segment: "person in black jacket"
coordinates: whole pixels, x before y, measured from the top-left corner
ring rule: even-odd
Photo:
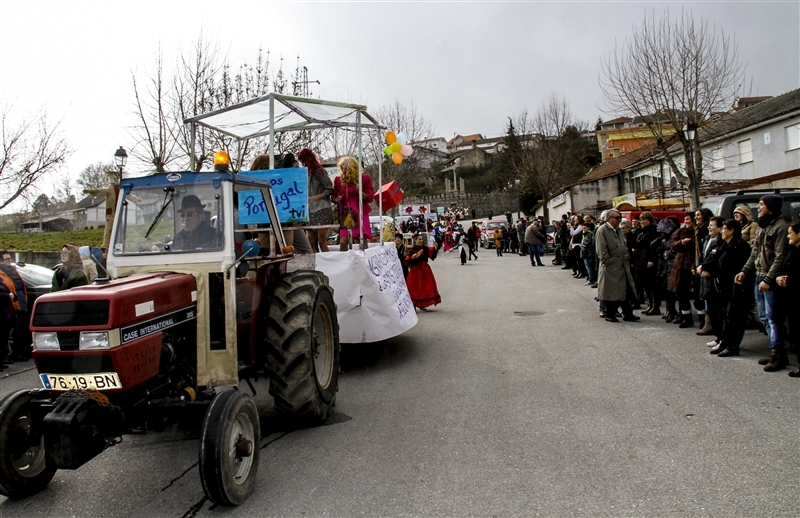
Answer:
[[[635,238],[634,266],[638,275],[638,279],[641,284],[641,289],[648,303],[648,308],[641,314],[650,315],[660,315],[660,292],[657,281],[658,248],[661,242],[654,217],[650,212],[643,212],[639,217],[640,228]]]
[[[800,220],[795,220],[790,223],[788,230],[788,238],[789,244],[779,275],[776,279],[777,284],[786,290],[784,299],[788,328],[789,339],[793,346],[798,358],[798,364],[800,364]],[[788,372],[790,377],[800,377],[800,369]]]
[[[724,222],[721,234],[724,243],[719,246],[714,260],[703,264],[699,271],[702,276],[713,278],[713,285],[722,313],[722,329],[718,344],[709,352],[721,357],[738,356],[741,342],[744,334],[746,317],[751,305],[753,288],[751,283],[736,284],[734,279],[749,258],[751,249],[749,244],[741,238],[741,224],[732,218]]]
[[[698,272],[699,280],[699,292],[695,294],[695,299],[702,300],[702,306],[705,312],[705,324],[702,329],[695,333],[700,336],[711,335],[720,336],[722,323],[718,296],[714,287],[714,279],[709,275],[704,276]],[[724,242],[720,234],[725,220],[721,217],[712,217],[708,222],[707,228],[708,234],[701,250],[701,256],[697,267],[707,262],[713,261],[719,252],[720,245]]]

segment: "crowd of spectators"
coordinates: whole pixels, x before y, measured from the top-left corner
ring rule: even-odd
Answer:
[[[641,320],[633,311],[639,309],[644,316],[661,316],[665,323],[693,330],[697,319],[696,335],[714,337],[708,344],[711,353],[720,357],[738,356],[746,328],[760,329],[769,338],[769,354],[757,360],[766,372],[780,371],[790,364],[787,351],[793,348],[800,362],[800,256],[800,221],[786,222],[781,214],[782,198],[776,194],[767,194],[759,200],[757,222],[748,206],[743,205],[736,208],[732,219],[725,220],[704,209],[686,213],[681,220],[673,216],[658,221],[647,211],[632,221],[622,219],[619,210],[606,210],[596,223],[590,215],[568,214],[553,223],[556,228],[556,257],[553,264],[564,264],[563,270],[572,270],[573,278],[586,279],[585,284],[598,289],[600,316],[610,322]],[[800,369],[789,372],[791,377],[800,377]]]

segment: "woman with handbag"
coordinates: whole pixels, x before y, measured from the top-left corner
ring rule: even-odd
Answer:
[[[361,188],[359,192],[359,173],[361,168],[357,160],[353,157],[343,157],[337,164],[341,174],[334,179],[332,199],[339,204],[339,218],[340,230],[339,234],[340,246],[340,251],[347,251],[351,240],[357,243],[363,235],[365,249],[368,240],[372,237],[369,215],[371,211],[371,203],[374,193],[371,177],[365,173],[361,173]]]

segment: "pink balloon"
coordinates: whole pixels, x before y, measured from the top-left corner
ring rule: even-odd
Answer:
[[[401,154],[405,157],[411,156],[413,152],[413,148],[409,145],[408,146],[407,144],[402,146],[401,150]]]

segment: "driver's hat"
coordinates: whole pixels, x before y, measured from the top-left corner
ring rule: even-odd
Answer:
[[[181,203],[180,212],[192,208],[198,209],[201,211],[203,211],[205,207],[204,205],[196,195],[187,195],[182,198]]]

